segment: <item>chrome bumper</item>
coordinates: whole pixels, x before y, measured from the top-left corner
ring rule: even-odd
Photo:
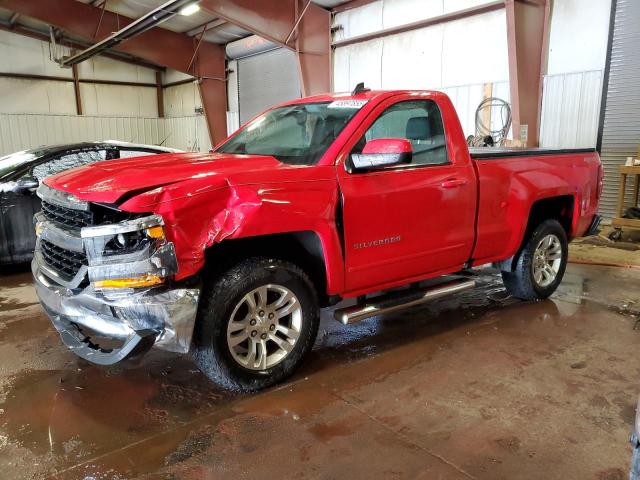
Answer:
[[[88,286],[80,291],[68,289],[51,281],[41,269],[41,257],[37,251],[31,264],[36,291],[42,305],[65,344],[77,355],[91,362],[104,365],[114,364],[126,358],[144,353],[153,346],[174,352],[187,353],[190,347],[197,309],[199,289],[148,289],[144,292],[123,293],[106,296]],[[120,345],[116,348],[103,348],[95,340],[96,336],[114,341]]]

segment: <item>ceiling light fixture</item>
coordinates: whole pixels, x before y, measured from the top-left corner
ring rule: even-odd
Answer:
[[[199,11],[200,7],[197,2],[196,2],[189,4],[179,10],[179,14],[183,16],[189,16]]]

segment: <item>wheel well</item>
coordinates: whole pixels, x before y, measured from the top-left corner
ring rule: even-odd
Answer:
[[[554,219],[558,221],[566,232],[568,239],[570,236],[572,223],[574,204],[574,197],[571,195],[565,195],[561,196],[549,198],[536,201],[531,207],[523,244],[529,236],[538,225],[542,222],[549,219]]]
[[[240,261],[248,257],[261,256],[273,257],[293,263],[305,271],[312,281],[316,289],[319,301],[322,306],[328,305],[326,272],[324,256],[320,240],[317,234],[311,231],[302,231],[251,237],[229,240],[225,240],[210,247],[206,251],[205,275],[210,278],[227,270]]]
[[[505,271],[513,271],[515,265],[515,261],[526,244],[529,238],[537,226],[544,221],[550,219],[554,219],[558,221],[566,232],[568,238],[570,238],[574,205],[574,198],[571,194],[538,200],[533,204],[529,213],[526,229],[520,247],[515,255],[507,259],[497,263],[498,268]]]

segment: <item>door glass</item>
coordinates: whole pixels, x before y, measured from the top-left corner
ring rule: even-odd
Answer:
[[[107,160],[107,150],[90,150],[88,151],[81,151],[68,154],[55,158],[34,167],[31,174],[41,182],[46,177],[74,168],[87,165],[98,161]]]
[[[432,100],[401,101],[384,110],[359,141],[352,153],[360,153],[368,141],[381,138],[403,138],[408,140],[412,143],[413,155],[411,165],[440,165],[448,163],[445,134],[441,113],[436,103]]]

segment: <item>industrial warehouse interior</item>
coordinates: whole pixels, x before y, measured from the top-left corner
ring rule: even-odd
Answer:
[[[479,479],[640,480],[640,364],[636,359],[640,337],[640,1],[619,0],[0,0],[0,479]]]

